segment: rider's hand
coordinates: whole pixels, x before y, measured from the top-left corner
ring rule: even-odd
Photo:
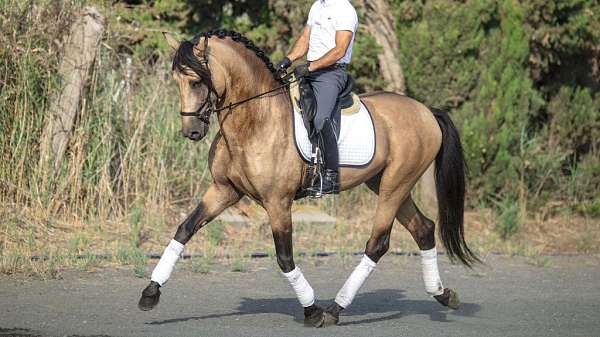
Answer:
[[[292,61],[287,57],[284,58],[284,59],[277,64],[276,69],[278,73],[283,73],[292,65]]]
[[[305,76],[309,74],[310,72],[308,63],[307,63],[299,65],[295,68],[294,73],[297,79]]]

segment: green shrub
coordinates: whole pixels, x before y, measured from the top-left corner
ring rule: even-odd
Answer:
[[[231,271],[233,272],[237,272],[244,273],[248,272],[248,267],[246,263],[241,259],[237,259],[235,260],[234,260],[231,267]]]
[[[502,239],[507,240],[513,235],[518,232],[521,226],[521,211],[518,203],[516,200],[506,199],[501,201],[496,201],[496,209],[495,207],[496,215],[496,225],[495,227],[497,232],[501,237]]]
[[[130,248],[122,247],[118,249],[116,257],[118,262],[124,265],[133,265],[133,270],[136,277],[142,278],[146,276],[146,271],[147,257],[144,251],[138,248]]]
[[[225,236],[225,229],[223,223],[219,221],[213,221],[205,227],[205,234],[207,239],[210,244],[214,246],[218,246],[225,241],[226,237]]]

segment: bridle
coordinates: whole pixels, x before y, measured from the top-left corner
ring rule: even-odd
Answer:
[[[187,112],[181,111],[180,114],[184,117],[196,117],[203,122],[208,125],[210,124],[210,118],[213,113],[217,113],[226,110],[231,110],[243,104],[258,98],[268,95],[288,86],[298,80],[296,79],[290,80],[291,74],[279,78],[284,84],[278,86],[271,90],[262,93],[234,103],[230,103],[226,106],[221,106],[223,103],[224,97],[219,95],[213,84],[208,58],[208,43],[209,37],[204,37],[204,49],[201,56],[200,61],[201,66],[205,67],[206,72],[209,74],[206,85],[207,85],[209,91],[206,99],[196,111],[192,112]]]
[[[186,117],[196,117],[208,125],[210,122],[210,118],[213,112],[215,112],[218,110],[217,106],[222,104],[223,98],[219,96],[214,86],[212,79],[212,73],[211,73],[207,54],[208,46],[208,37],[205,37],[204,42],[204,49],[201,56],[200,61],[201,66],[205,68],[206,71],[209,75],[206,84],[208,88],[208,94],[206,99],[201,105],[195,112],[186,112],[182,111],[180,112],[181,116]],[[205,110],[205,108],[208,104],[208,106]]]

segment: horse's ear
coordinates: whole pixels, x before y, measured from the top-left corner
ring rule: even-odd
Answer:
[[[167,42],[174,50],[178,50],[180,45],[180,42],[176,39],[169,33],[165,32],[163,32],[163,34]]]

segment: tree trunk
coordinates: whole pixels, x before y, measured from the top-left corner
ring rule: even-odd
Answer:
[[[382,53],[378,55],[381,74],[386,83],[386,90],[401,93],[405,93],[405,82],[404,75],[399,60],[399,45],[395,31],[395,23],[389,0],[361,0],[357,3],[365,10],[366,16],[366,27],[368,32],[374,37],[376,41],[382,48]]]
[[[90,68],[94,61],[105,26],[105,20],[95,7],[85,7],[71,27],[65,43],[61,62],[58,72],[61,83],[61,88],[51,102],[48,115],[48,121],[43,132],[40,151],[41,166],[48,170],[53,162],[55,169],[59,167],[66,149],[77,114],[84,87]]]

